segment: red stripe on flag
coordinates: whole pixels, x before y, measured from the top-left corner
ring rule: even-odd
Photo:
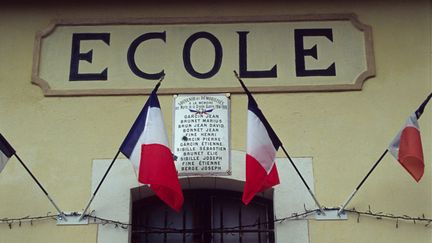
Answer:
[[[178,212],[181,208],[184,200],[173,158],[170,149],[165,146],[158,144],[141,145],[141,159],[139,168],[138,181],[144,184],[149,184],[150,187],[159,198],[172,208]]]
[[[279,179],[276,164],[274,164],[269,174],[265,170],[257,160],[253,157],[246,153],[246,180],[242,200],[245,205],[249,204],[251,200],[252,200],[256,193],[261,192],[279,184]]]
[[[417,182],[420,180],[424,173],[424,161],[422,147],[420,132],[417,128],[409,126],[404,128],[401,134],[399,147],[398,160],[403,167],[408,171]]]

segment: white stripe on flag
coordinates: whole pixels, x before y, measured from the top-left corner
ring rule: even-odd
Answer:
[[[398,160],[399,149],[400,143],[400,138],[403,130],[407,127],[413,127],[417,129],[418,130],[420,130],[417,118],[415,113],[412,113],[407,119],[403,127],[402,128],[395,137],[390,144],[388,148],[390,153]]]
[[[141,145],[146,144],[159,144],[164,145],[168,148],[168,139],[164,128],[164,124],[162,115],[161,111],[159,107],[150,107],[147,112],[147,115],[144,130],[140,136],[131,154],[130,158],[136,170],[138,169],[140,164],[141,158]]]
[[[247,140],[247,153],[256,159],[266,171],[268,175],[273,167],[276,153],[276,149],[275,149],[267,131],[267,130],[261,120],[256,116],[254,112],[248,111]]]
[[[6,164],[9,159],[0,149],[0,172],[2,171]]]

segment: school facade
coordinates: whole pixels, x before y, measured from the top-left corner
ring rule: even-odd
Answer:
[[[81,222],[72,217],[68,223],[56,220],[57,211],[14,156],[0,173],[0,242],[215,242],[282,242],[305,243],[362,242],[431,242],[432,194],[431,152],[432,114],[427,106],[420,120],[425,166],[423,178],[417,183],[390,154],[386,155],[347,206],[343,217],[330,210],[324,217],[291,163],[290,157],[321,206],[329,209],[340,207],[382,154],[408,117],[432,91],[431,70],[431,1],[395,1],[314,1],[305,3],[297,1],[183,2],[72,2],[4,3],[0,9],[0,111],[1,117],[0,130],[62,211],[69,215],[82,213],[156,83],[163,78],[158,95],[169,142],[175,156],[185,202],[179,214],[160,202],[148,187],[138,183],[134,169],[129,160],[120,153],[88,210],[90,217]],[[245,180],[248,98],[233,71],[238,72],[290,156],[279,149],[276,160],[280,184],[261,193],[246,207],[241,201]],[[220,116],[201,107],[181,113],[182,105],[205,98],[223,110]],[[213,122],[212,127],[198,127],[197,113]],[[188,147],[203,147],[207,157],[201,160],[200,154]]]

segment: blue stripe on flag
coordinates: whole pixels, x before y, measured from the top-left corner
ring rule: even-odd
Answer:
[[[129,159],[133,150],[137,143],[139,138],[143,132],[145,127],[146,120],[148,111],[150,107],[160,107],[159,101],[156,93],[161,83],[158,83],[152,92],[150,96],[134,123],[128,134],[120,147],[120,151]]]
[[[11,157],[15,154],[15,150],[13,148],[3,136],[4,135],[0,134],[0,149],[5,156],[9,158]]]
[[[432,93],[429,94],[429,95],[423,102],[416,111],[415,113],[417,118],[418,119],[419,119],[423,112],[430,99],[432,98]]]

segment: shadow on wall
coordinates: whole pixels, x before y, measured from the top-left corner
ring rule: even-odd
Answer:
[[[184,177],[180,179],[180,183],[183,190],[198,189],[217,189],[234,191],[239,192],[243,192],[244,185],[244,181],[220,177]],[[155,195],[151,189],[147,185],[131,188],[131,202],[137,201],[147,197],[153,196]],[[256,195],[264,198],[271,199],[273,198],[274,189],[270,189]]]

